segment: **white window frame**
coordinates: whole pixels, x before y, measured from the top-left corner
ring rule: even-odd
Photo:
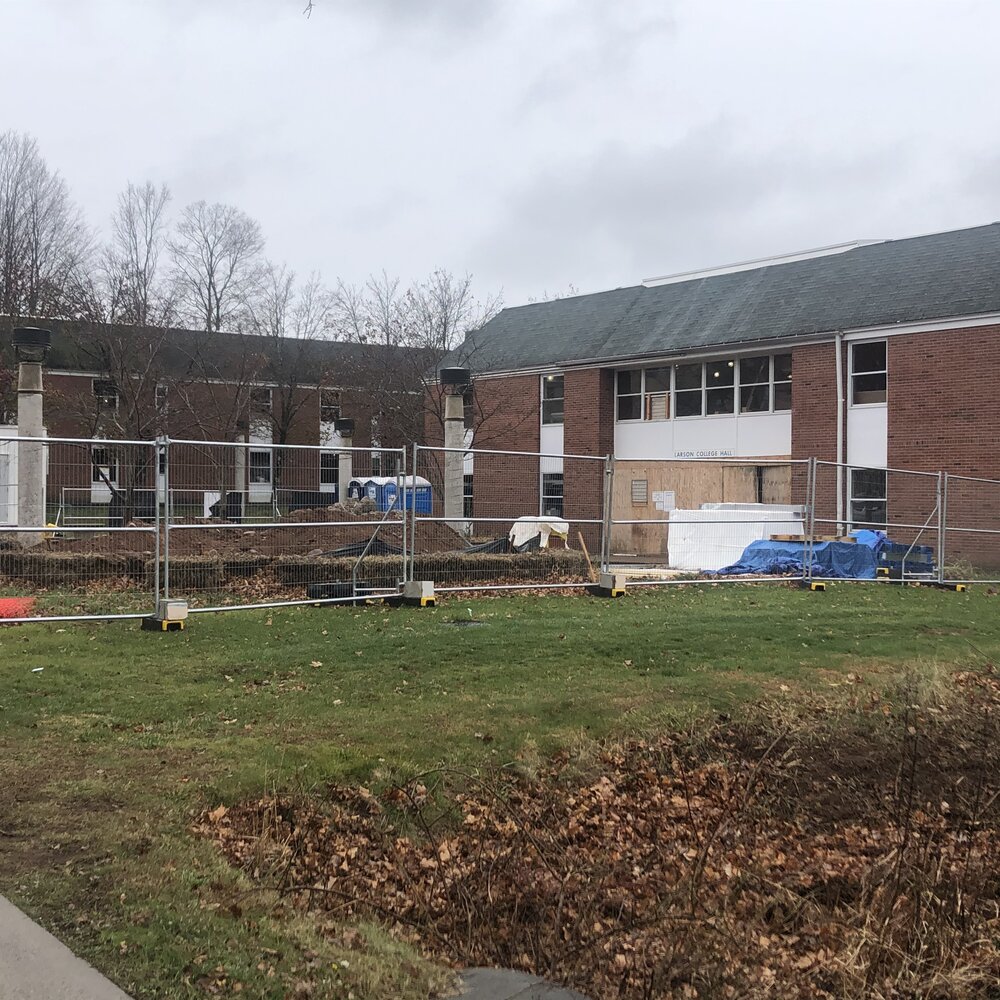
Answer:
[[[342,414],[342,402],[340,390],[321,389],[319,395],[319,404],[320,420],[321,424],[330,424],[341,418]],[[335,411],[335,416],[325,416],[323,411]],[[335,402],[329,402],[329,400],[334,398]]]
[[[565,475],[564,471],[540,472],[539,491],[539,508],[540,516],[547,516],[546,501],[547,496],[551,499],[556,499],[554,494],[546,494],[545,487],[545,480],[549,477],[559,477],[562,483],[562,493],[558,496],[560,511],[558,515],[552,515],[565,519]]]
[[[872,340],[850,341],[848,353],[848,405],[852,408],[860,409],[873,408],[886,408],[888,404],[889,383],[888,374],[888,340],[884,338],[877,338]],[[886,386],[885,392],[886,396],[884,401],[857,403],[853,400],[855,395],[854,382],[855,376],[873,375],[884,374]],[[885,346],[885,369],[860,372],[855,372],[854,363],[855,347],[881,343]]]
[[[103,412],[118,412],[120,401],[120,392],[118,387],[113,379],[101,378],[94,378],[92,381],[92,391],[99,409]],[[112,388],[113,392],[107,393],[98,393],[98,385]],[[113,404],[108,402],[109,399],[113,399]]]
[[[860,524],[854,519],[854,502],[870,502],[885,503],[885,517],[883,521],[875,522],[863,522],[859,526],[868,530],[878,530],[879,526],[888,527],[888,495],[889,475],[887,470],[872,466],[856,466],[848,469],[848,486],[847,521],[852,530]],[[854,473],[862,471],[867,472],[881,472],[884,477],[885,486],[882,492],[884,496],[859,496],[855,494]],[[874,404],[860,404],[864,405],[876,405]]]
[[[269,386],[251,386],[249,394],[249,407],[252,415],[270,417],[273,413],[273,388]],[[266,404],[262,404],[255,401],[255,394],[262,394],[267,393],[266,400]]]
[[[746,418],[758,417],[778,413],[790,413],[792,409],[775,409],[776,385],[792,385],[792,378],[775,381],[775,358],[780,355],[791,355],[792,351],[779,351],[765,354],[729,355],[707,360],[654,364],[645,366],[614,369],[615,381],[614,416],[616,424],[662,423],[667,420],[687,420],[737,417]],[[745,358],[768,357],[768,407],[763,410],[742,412],[740,408],[742,384],[740,380],[740,362]],[[734,410],[722,413],[708,413],[709,366],[723,364],[733,366],[733,392]],[[679,365],[699,365],[701,372],[701,410],[700,414],[678,415],[677,410],[678,393],[695,394],[699,389],[677,389],[677,369]],[[670,386],[668,394],[668,416],[664,418],[651,418],[646,415],[650,410],[647,401],[650,396],[646,382],[646,370],[670,368]],[[622,394],[619,390],[618,375],[624,372],[639,372],[639,392]],[[640,416],[632,418],[619,418],[619,400],[624,398],[638,398]],[[761,381],[747,385],[765,385]],[[721,390],[731,386],[719,386]]]
[[[157,413],[163,413],[167,411],[169,400],[169,384],[157,382],[154,387],[154,407]]]
[[[733,355],[707,360],[703,363],[703,402],[702,413],[704,418],[731,418],[739,415],[738,357]],[[717,365],[726,366],[733,368],[732,384],[715,386],[717,390],[730,389],[732,396],[732,406],[729,412],[713,413],[708,412],[708,393],[714,389],[709,382],[709,368]]]
[[[564,373],[549,373],[540,377],[539,389],[540,393],[540,418],[542,426],[564,426],[565,422],[565,378]],[[546,402],[554,402],[558,400],[562,402],[561,419],[557,421],[546,419],[545,406]],[[563,393],[561,397],[545,398],[545,386],[547,382],[551,383],[557,380],[562,383]]]
[[[247,462],[247,468],[248,484],[251,489],[255,487],[273,486],[274,468],[274,462],[273,449],[268,447],[250,447]],[[267,480],[253,479],[254,471],[264,469],[263,465],[254,465],[253,459],[254,455],[266,455],[268,459],[267,466]]]
[[[340,454],[332,450],[322,450],[320,454],[319,483],[319,491],[323,493],[327,493],[339,495],[339,480]],[[332,466],[334,477],[332,482],[324,482],[324,472],[329,471]],[[332,459],[332,465],[324,468],[324,459]]]

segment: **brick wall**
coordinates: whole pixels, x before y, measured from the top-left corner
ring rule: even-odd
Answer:
[[[985,327],[888,338],[888,459],[890,467],[933,471],[944,470],[955,475],[1000,480],[1000,394],[996,361],[1000,326]],[[950,479],[947,524],[954,529],[1000,529],[1000,486]],[[894,518],[922,524],[932,503],[932,484],[899,475],[890,476],[889,502]],[[947,537],[946,562],[965,559],[982,568],[1000,568],[1000,536],[952,529]]]

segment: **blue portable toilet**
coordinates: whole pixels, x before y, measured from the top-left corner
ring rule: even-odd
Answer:
[[[399,484],[396,477],[373,476],[364,478],[352,479],[348,489],[348,497],[355,500],[367,497],[375,503],[378,510],[384,512],[394,509],[412,509],[415,503],[417,513],[432,514],[432,492],[430,482],[424,478],[408,476],[403,478],[403,500],[401,504],[398,495]]]

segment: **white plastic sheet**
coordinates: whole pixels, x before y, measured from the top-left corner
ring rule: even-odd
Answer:
[[[748,544],[753,541],[768,538],[774,534],[804,534],[803,520],[780,508],[775,509],[764,505],[743,505],[742,509],[720,509],[674,510],[669,515],[668,554],[670,568],[691,571],[717,570],[737,562]]]

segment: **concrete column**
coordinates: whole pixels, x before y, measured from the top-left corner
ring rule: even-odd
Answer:
[[[445,396],[445,410],[444,443],[446,448],[458,450],[444,452],[444,513],[452,528],[463,533],[466,529],[466,523],[464,519],[464,449],[465,445],[464,402],[461,394],[450,394]]]
[[[349,450],[339,452],[338,463],[338,502],[342,502],[347,499],[350,482],[353,477],[353,453]],[[353,447],[353,430],[349,432],[345,431],[340,431],[340,442],[342,448],[349,449]]]
[[[18,526],[45,526],[45,444],[38,442],[25,441],[18,443],[17,468]],[[22,361],[19,366],[18,393],[18,433],[20,437],[44,437],[42,367],[40,362]],[[21,545],[30,546],[41,542],[41,533],[20,533]]]

